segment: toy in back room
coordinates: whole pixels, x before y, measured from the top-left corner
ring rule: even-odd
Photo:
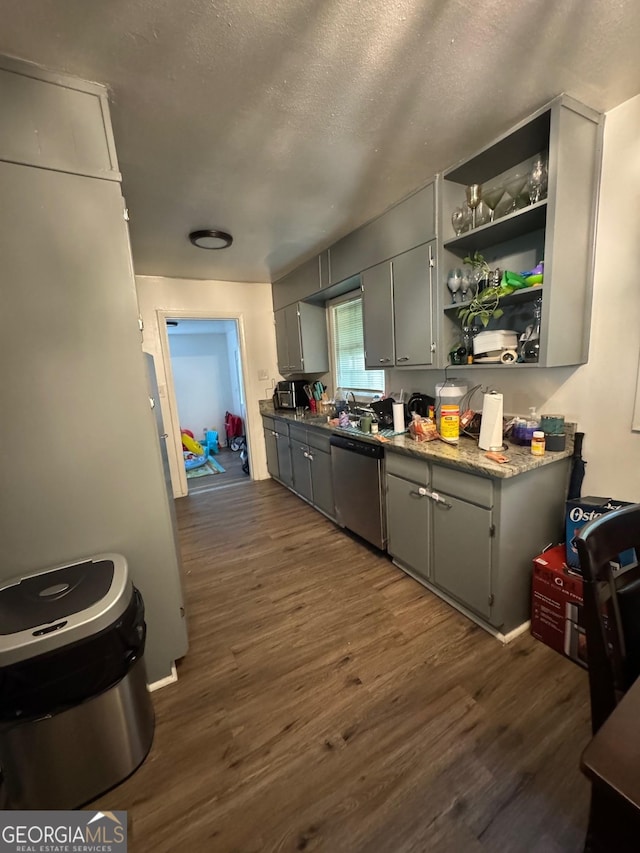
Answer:
[[[185,430],[181,429],[181,436],[183,448],[184,464],[187,471],[204,465],[207,461],[207,456],[201,444],[193,438],[193,433],[189,430]]]

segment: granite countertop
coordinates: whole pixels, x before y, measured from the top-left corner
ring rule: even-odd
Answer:
[[[566,423],[565,427],[567,436],[566,449],[560,452],[547,452],[541,457],[532,455],[529,447],[512,444],[506,440],[507,449],[502,452],[510,460],[506,463],[498,463],[486,458],[485,451],[479,449],[476,440],[462,435],[457,444],[448,444],[440,440],[425,442],[417,442],[410,438],[408,434],[393,436],[382,442],[386,450],[433,461],[486,476],[505,479],[566,459],[572,455],[575,424]],[[325,417],[307,413],[302,417],[298,417],[294,411],[274,410],[272,400],[259,400],[260,414],[277,418],[303,426],[321,429],[337,434],[348,435],[369,442],[377,442],[381,439],[362,432],[355,428],[340,428],[330,425]]]

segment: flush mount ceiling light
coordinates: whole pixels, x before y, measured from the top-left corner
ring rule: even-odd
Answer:
[[[229,233],[219,230],[212,229],[212,230],[207,229],[205,230],[197,230],[190,233],[189,238],[192,244],[200,248],[206,249],[217,250],[224,249],[232,245],[233,238]]]

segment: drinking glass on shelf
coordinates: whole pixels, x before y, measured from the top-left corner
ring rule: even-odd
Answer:
[[[472,214],[472,228],[476,228],[476,210],[482,199],[482,185],[478,184],[473,184],[466,187],[466,198],[468,206],[471,208]]]
[[[463,216],[463,232],[468,231],[472,226],[472,211],[468,204],[464,201],[462,206]]]
[[[505,188],[502,186],[495,186],[483,191],[483,201],[490,212],[490,221],[493,222],[495,217],[495,210],[505,194]]]
[[[505,188],[506,194],[513,200],[507,211],[509,213],[515,212],[523,203],[519,203],[519,199],[527,182],[528,174],[517,173],[505,183]]]
[[[465,223],[466,219],[464,210],[460,207],[456,207],[453,212],[451,217],[452,225],[454,229],[456,236],[459,236],[465,229]]]
[[[540,155],[535,158],[527,179],[527,184],[530,203],[533,204],[541,200],[546,197],[548,173],[547,172],[547,165],[543,157]]]
[[[480,202],[475,211],[476,215],[476,228],[486,224],[490,221],[490,212],[483,198]]]
[[[447,278],[447,286],[452,295],[452,304],[456,304],[456,294],[461,287],[462,283],[462,272],[460,268],[449,270]]]
[[[463,303],[467,301],[467,295],[471,287],[471,279],[469,270],[465,268],[462,271],[462,275],[460,287],[460,291]]]

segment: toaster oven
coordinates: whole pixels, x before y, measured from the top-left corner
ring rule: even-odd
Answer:
[[[288,409],[295,410],[298,406],[305,407],[308,405],[309,401],[304,389],[305,381],[292,381],[284,380],[277,383],[274,393],[274,405],[276,409]]]

